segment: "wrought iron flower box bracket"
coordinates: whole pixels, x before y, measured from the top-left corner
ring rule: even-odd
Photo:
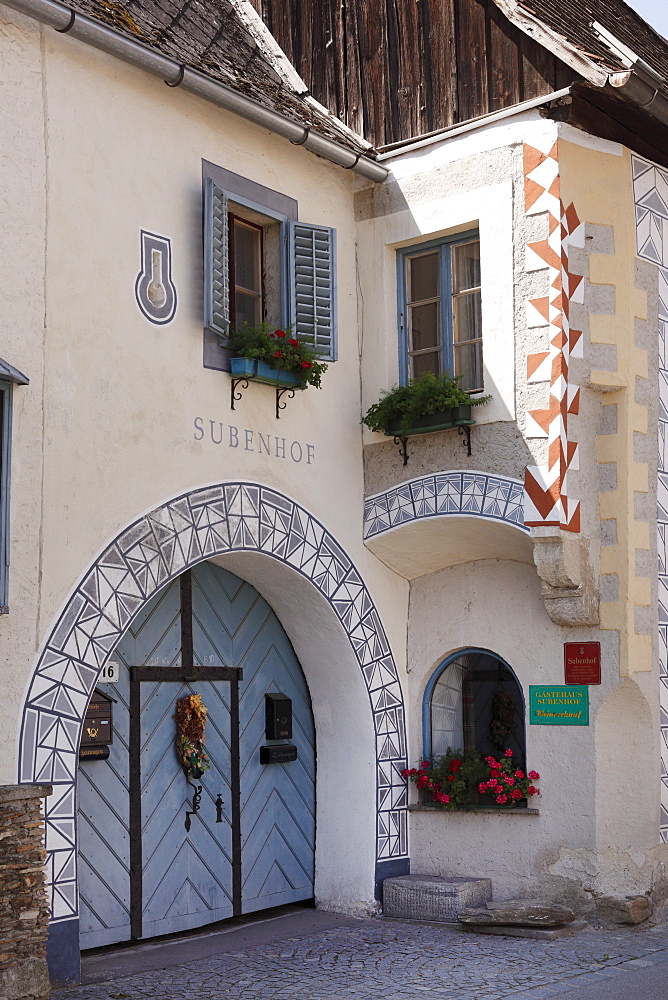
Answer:
[[[232,410],[236,409],[234,403],[242,398],[242,390],[246,389],[251,381],[269,385],[275,388],[276,400],[276,407],[275,411],[276,419],[280,419],[280,412],[287,406],[282,397],[294,398],[295,392],[301,389],[298,378],[290,372],[273,369],[270,365],[265,362],[253,359],[243,358],[230,358],[231,394],[230,401]]]
[[[471,416],[471,407],[467,405],[461,405],[452,409],[441,411],[415,419],[408,430],[402,431],[400,420],[391,421],[386,425],[385,434],[393,437],[394,443],[398,445],[405,467],[409,457],[407,449],[408,436],[439,431],[457,427],[458,434],[463,437],[462,445],[467,449],[467,455],[471,457],[471,427],[475,422]]]

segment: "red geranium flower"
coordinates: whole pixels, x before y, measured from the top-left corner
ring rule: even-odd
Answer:
[[[515,800],[521,799],[523,797],[521,791],[518,789],[513,789],[510,794],[511,798]]]
[[[283,357],[283,352],[279,350],[277,350],[273,355],[273,357]]]
[[[533,770],[528,773],[528,778],[532,779],[533,780],[537,780],[541,777],[540,776],[535,770]]]
[[[538,789],[534,788],[536,787],[532,785],[530,785],[528,789],[528,793],[531,797],[532,796],[538,793]]]
[[[304,361],[301,362],[301,367],[307,369],[311,368],[312,367],[311,363]]]
[[[275,332],[274,330],[274,335],[279,338],[285,338],[286,335],[284,331],[280,330],[276,330]]]
[[[507,749],[505,752],[505,756],[508,757],[512,757],[513,755],[513,753],[511,749]]]
[[[292,346],[296,346],[295,347],[299,346],[299,342],[297,339],[291,338],[293,339],[289,339],[288,343]]]
[[[497,795],[495,801],[500,804],[505,804],[508,800],[508,796],[504,794],[499,794],[501,795]]]
[[[523,779],[525,776],[523,771],[519,769],[515,771],[514,776],[519,779]]]

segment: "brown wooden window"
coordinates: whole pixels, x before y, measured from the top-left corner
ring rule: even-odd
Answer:
[[[229,232],[230,320],[232,324],[239,326],[246,323],[254,327],[262,321],[264,314],[263,273],[263,232],[262,227],[229,213]]]

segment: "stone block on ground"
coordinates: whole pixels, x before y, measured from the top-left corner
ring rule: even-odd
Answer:
[[[385,916],[402,918],[457,923],[461,909],[482,906],[492,898],[491,879],[454,876],[420,875],[416,874],[385,879],[383,883],[383,912]]]
[[[462,924],[463,929],[469,932],[491,935],[499,935],[540,940],[553,940],[575,934],[589,926],[585,920],[576,920],[559,927],[533,927],[486,925]]]
[[[521,900],[494,902],[487,902],[483,908],[466,907],[460,911],[459,920],[466,924],[485,926],[556,927],[573,922],[575,915],[571,909],[561,904],[540,900]]]
[[[631,897],[619,898],[607,896],[598,898],[596,902],[596,912],[599,919],[604,925],[627,924],[633,925],[641,923],[648,919],[651,914],[651,904],[649,899],[645,894]]]

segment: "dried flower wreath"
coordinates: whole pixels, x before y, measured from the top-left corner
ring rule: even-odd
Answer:
[[[204,743],[204,731],[208,712],[199,693],[181,697],[176,704],[176,711],[173,717],[176,722],[176,749],[177,755],[186,775],[197,781],[210,766],[210,762]]]

